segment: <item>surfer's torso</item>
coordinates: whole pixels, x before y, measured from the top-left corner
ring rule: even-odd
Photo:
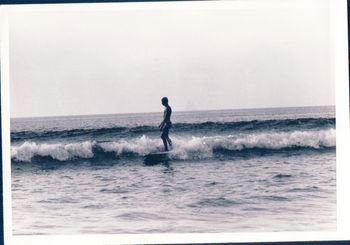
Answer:
[[[170,121],[172,110],[170,106],[167,106],[165,110],[164,111],[164,117],[163,115],[165,126],[166,126],[170,127],[171,125],[171,119]]]

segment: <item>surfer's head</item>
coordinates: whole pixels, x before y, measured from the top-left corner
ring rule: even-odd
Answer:
[[[164,104],[164,106],[168,105],[168,98],[167,97],[163,97],[161,100],[163,106]]]

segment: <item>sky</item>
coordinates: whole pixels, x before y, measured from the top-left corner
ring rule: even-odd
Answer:
[[[11,117],[78,115],[150,112],[162,111],[161,98],[166,95],[174,111],[253,108],[334,105],[335,101],[332,67],[333,53],[328,1],[289,1],[248,0],[244,1],[161,3],[143,3],[86,5],[36,6],[19,6],[9,13],[10,107]]]

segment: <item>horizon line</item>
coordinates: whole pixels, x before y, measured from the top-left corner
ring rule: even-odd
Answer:
[[[139,112],[119,113],[111,113],[91,114],[79,114],[71,115],[73,114],[65,115],[53,115],[33,116],[27,116],[11,117],[10,115],[10,119],[20,119],[41,118],[62,117],[75,117],[96,116],[118,115],[120,115],[139,114],[158,113],[162,113],[161,109],[158,111]],[[196,112],[215,111],[236,110],[248,110],[265,109],[290,108],[314,107],[334,107],[337,105],[310,105],[308,106],[289,106],[277,107],[279,106],[271,107],[251,107],[241,108],[221,109],[212,109],[204,110],[206,109],[192,110],[185,110],[173,111],[173,113],[182,112]]]

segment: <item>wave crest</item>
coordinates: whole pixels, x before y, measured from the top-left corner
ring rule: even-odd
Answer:
[[[185,137],[173,136],[173,146],[172,157],[176,159],[186,159],[209,158],[214,156],[217,151],[233,152],[256,149],[269,150],[300,149],[307,148],[318,149],[335,147],[336,142],[335,138],[336,132],[334,128],[315,131],[272,132],[232,135],[222,136]],[[139,156],[143,156],[149,153],[162,150],[162,144],[160,138],[151,138],[144,135],[133,139],[104,142],[88,141],[69,143],[45,143],[27,142],[11,147],[11,157],[14,161],[27,162],[31,162],[34,157],[48,157],[54,160],[65,161],[79,159],[92,159],[99,154],[114,154],[115,157],[126,157],[130,155]]]
[[[40,144],[33,142],[25,142],[19,146],[11,146],[11,158],[18,161],[30,162],[34,156],[49,157],[56,160],[64,161],[76,158],[91,158],[95,155],[92,150],[94,143],[89,141],[84,141],[86,142],[81,142],[64,144],[60,143],[51,144],[43,143],[45,144]]]
[[[269,132],[245,135],[243,134],[239,135],[200,137],[193,137],[190,139],[179,139],[175,141],[173,154],[181,159],[202,158],[212,157],[216,151],[226,152],[233,151],[231,152],[256,149],[271,150],[277,150],[301,148],[310,148],[315,149],[335,147],[336,143],[335,139],[336,133],[335,129],[327,129],[329,130],[311,131],[302,131],[270,133]]]

